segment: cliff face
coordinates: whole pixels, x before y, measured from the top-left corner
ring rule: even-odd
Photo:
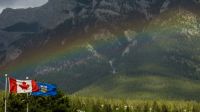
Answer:
[[[83,32],[87,33],[89,28],[110,26],[109,28],[117,30],[121,28],[127,29],[129,25],[128,21],[132,21],[131,24],[134,24],[135,30],[140,31],[144,30],[146,24],[154,18],[168,10],[176,9],[182,7],[188,10],[194,11],[194,9],[198,9],[199,4],[198,1],[178,0],[150,0],[138,0],[134,1],[130,0],[122,1],[124,0],[88,0],[84,1],[78,0],[49,0],[48,3],[40,7],[25,9],[5,9],[0,16],[0,45],[1,52],[0,56],[1,64],[5,64],[11,61],[16,59],[20,54],[24,52],[24,48],[28,48],[42,45],[47,43],[48,40],[54,36],[49,37],[50,34],[47,34],[48,31],[52,32],[56,31],[60,28],[65,32]],[[37,37],[41,38],[35,40],[41,40],[40,42],[34,41],[35,45],[29,45],[30,41],[32,41]],[[34,37],[29,35],[46,35],[44,36],[38,36]],[[62,29],[63,26],[66,29]],[[40,43],[43,42],[43,44]]]

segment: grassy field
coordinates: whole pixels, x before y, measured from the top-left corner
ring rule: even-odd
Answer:
[[[99,96],[107,98],[114,98],[137,99],[158,100],[162,99],[173,100],[200,100],[199,93],[200,95],[200,82],[181,77],[170,77],[151,75],[136,75],[131,76],[123,75],[112,75],[114,76],[109,76],[104,78],[104,79],[98,81],[94,84],[76,93],[76,95],[87,96],[94,96],[99,97]]]
[[[59,91],[58,95],[54,97],[39,97],[29,96],[29,107],[31,112],[200,112],[200,103],[199,101],[191,100],[159,100],[151,100],[143,99],[145,100],[140,99],[136,100],[136,99],[115,98],[93,97],[85,97],[77,95],[67,95],[64,93]],[[8,102],[7,101],[8,107],[8,111],[11,112],[25,112],[26,110],[26,94],[11,94],[13,95],[9,95]],[[4,110],[3,92],[1,92],[0,108],[0,112],[3,112]]]
[[[72,111],[83,112],[199,112],[200,110],[200,103],[195,101],[191,101],[175,100],[177,101],[159,100],[154,101],[152,100],[134,100],[126,99],[128,100],[118,99],[109,99],[94,97],[82,97],[74,95],[75,96],[70,96]]]

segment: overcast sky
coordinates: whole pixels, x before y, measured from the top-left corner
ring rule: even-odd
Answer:
[[[24,8],[33,7],[40,6],[46,3],[47,2],[49,1],[47,0],[0,0],[0,13],[1,13],[3,9],[8,8]]]

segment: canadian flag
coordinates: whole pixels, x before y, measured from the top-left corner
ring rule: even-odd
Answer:
[[[39,88],[36,82],[37,81],[31,80],[18,80],[13,78],[9,78],[9,92],[12,93],[28,93],[35,92],[39,91]]]

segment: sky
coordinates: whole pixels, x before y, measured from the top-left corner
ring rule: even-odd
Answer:
[[[0,0],[0,13],[1,13],[3,9],[8,8],[15,8],[13,9],[20,8],[24,8],[35,7],[40,6],[46,3],[47,2],[49,1],[47,0]]]

